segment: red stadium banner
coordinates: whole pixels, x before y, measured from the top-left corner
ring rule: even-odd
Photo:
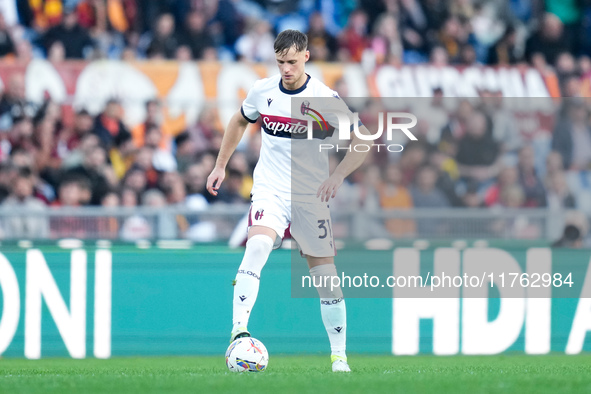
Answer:
[[[67,121],[73,109],[85,108],[93,114],[99,113],[108,99],[115,97],[121,100],[125,109],[125,122],[131,127],[141,123],[145,116],[144,104],[148,99],[159,98],[166,104],[165,114],[167,126],[174,134],[196,122],[202,110],[208,106],[216,108],[221,124],[225,124],[236,111],[247,92],[256,80],[277,73],[275,65],[250,64],[237,62],[227,63],[205,63],[161,61],[142,62],[100,61],[89,62],[73,61],[54,64],[45,60],[37,59],[25,64],[6,61],[0,64],[0,76],[3,89],[9,88],[11,76],[16,73],[24,73],[26,82],[26,95],[29,100],[40,103],[48,96],[64,106]],[[401,67],[381,66],[367,75],[360,64],[311,63],[307,67],[307,72],[333,88],[346,90],[343,96],[356,97],[431,97],[434,88],[441,88],[446,97],[475,97],[483,90],[502,92],[505,97],[559,97],[555,74],[542,75],[534,68],[448,67],[436,67],[428,65],[406,66]]]

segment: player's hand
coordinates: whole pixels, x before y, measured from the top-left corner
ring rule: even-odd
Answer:
[[[216,196],[218,195],[218,191],[225,177],[225,169],[221,168],[215,167],[207,179],[206,189],[211,195]]]
[[[335,198],[337,191],[342,184],[344,179],[340,174],[333,173],[329,178],[322,183],[318,189],[317,193],[317,197],[320,197],[321,202],[328,202],[330,198]]]

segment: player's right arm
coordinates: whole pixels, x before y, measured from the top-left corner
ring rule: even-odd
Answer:
[[[231,119],[226,128],[216,162],[215,166],[208,178],[206,187],[209,193],[215,196],[217,196],[219,188],[225,177],[225,172],[227,164],[231,156],[234,152],[238,144],[242,138],[247,127],[250,122],[243,115],[241,111],[238,111]]]

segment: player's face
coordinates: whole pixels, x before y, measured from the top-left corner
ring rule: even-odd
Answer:
[[[283,85],[288,89],[293,90],[297,89],[303,85],[306,79],[305,70],[305,64],[308,60],[310,55],[309,50],[297,52],[293,46],[286,52],[282,54],[276,54],[276,60],[281,74]]]

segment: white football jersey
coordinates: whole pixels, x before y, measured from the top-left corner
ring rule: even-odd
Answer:
[[[262,123],[262,144],[259,160],[254,171],[253,195],[260,192],[273,194],[288,200],[317,201],[316,195],[319,185],[329,177],[328,149],[319,150],[321,143],[332,143],[326,138],[331,136],[338,124],[337,117],[326,114],[323,118],[315,110],[314,123],[314,139],[306,139],[309,121],[313,117],[305,114],[304,106],[310,103],[303,98],[328,98],[331,107],[350,114],[349,107],[339,98],[337,93],[318,80],[309,76],[303,86],[296,90],[287,90],[282,86],[280,73],[274,76],[257,81],[249,92],[241,107],[242,114],[249,122],[255,123],[260,116]],[[302,102],[302,110],[292,112],[292,108],[299,109]],[[322,107],[329,106],[324,101]]]

